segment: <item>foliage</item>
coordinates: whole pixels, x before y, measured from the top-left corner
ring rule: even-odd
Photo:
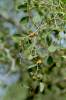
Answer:
[[[10,99],[17,100],[45,100],[43,99],[50,100],[57,100],[57,99],[61,100],[65,100],[66,96],[65,94],[66,92],[66,67],[66,11],[65,13],[66,5],[66,1],[64,0],[0,0],[0,64],[8,64],[9,66],[9,71],[12,72],[19,71],[20,73],[20,78],[16,84],[14,84],[10,87],[8,87],[8,90],[4,98],[4,100],[12,100]],[[8,4],[8,8],[7,6]]]

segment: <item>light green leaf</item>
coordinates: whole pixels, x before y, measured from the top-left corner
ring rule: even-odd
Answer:
[[[57,49],[57,47],[52,45],[48,48],[49,53],[50,52],[55,52]]]
[[[66,59],[66,56],[61,56],[65,59]]]
[[[41,22],[41,18],[42,19],[40,15],[39,15],[37,11],[34,11],[33,21],[34,23],[38,23]]]
[[[40,92],[43,92],[44,90],[44,86],[45,88],[44,83],[40,82]]]

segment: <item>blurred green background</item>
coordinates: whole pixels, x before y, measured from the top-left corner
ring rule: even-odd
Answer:
[[[66,0],[0,0],[0,100],[66,100]]]

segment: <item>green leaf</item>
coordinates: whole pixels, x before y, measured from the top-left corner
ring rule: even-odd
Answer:
[[[47,62],[50,66],[53,62],[53,59],[50,55],[47,60]]]

